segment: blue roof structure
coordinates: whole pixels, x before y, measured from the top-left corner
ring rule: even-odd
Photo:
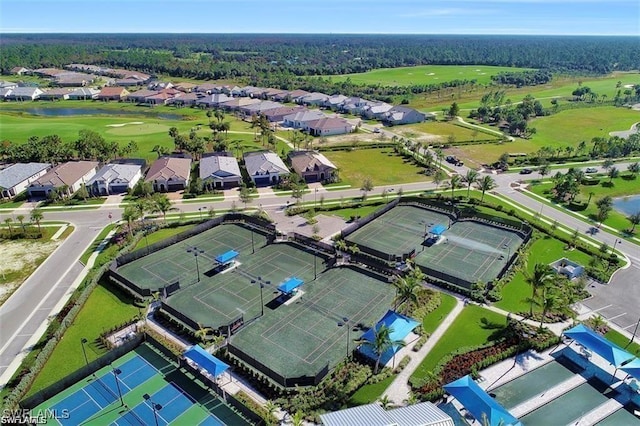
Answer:
[[[236,250],[230,250],[220,255],[215,258],[215,261],[221,264],[225,264],[230,262],[236,258],[239,254]]]
[[[633,377],[637,379],[640,379],[640,358],[636,358],[631,362],[620,368],[623,371],[627,373]]]
[[[292,277],[280,284],[277,289],[281,292],[288,295],[304,283],[301,279],[294,277]]]
[[[419,322],[396,312],[389,310],[377,324],[363,334],[362,339],[372,342],[375,338],[375,333],[382,325],[386,325],[390,330],[390,339],[393,341],[403,341],[411,331],[419,325]],[[395,354],[400,349],[400,345],[392,345],[382,356],[379,361],[385,365]],[[378,357],[368,345],[361,345],[359,351],[370,358],[376,360]]]
[[[439,236],[443,234],[446,230],[448,228],[444,225],[440,224],[433,226],[430,231],[431,234]]]
[[[620,367],[624,363],[633,359],[634,355],[626,351],[595,332],[583,324],[580,324],[562,333],[566,336],[576,341],[584,346],[588,349],[593,351],[616,367]]]
[[[229,367],[228,365],[207,352],[201,347],[197,345],[194,345],[184,352],[184,357],[189,359],[210,373],[213,377],[217,377],[226,371]]]
[[[486,417],[487,426],[516,426],[521,424],[518,420],[488,394],[468,375],[444,386],[445,391],[454,397],[480,422],[484,422]]]

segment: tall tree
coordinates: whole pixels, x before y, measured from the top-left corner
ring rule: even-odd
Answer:
[[[177,210],[172,204],[167,195],[159,193],[156,193],[151,196],[151,200],[150,211],[153,213],[162,213],[163,220],[166,224],[166,215],[169,211],[173,211]]]
[[[596,216],[598,221],[601,222],[599,226],[607,219],[609,214],[612,209],[613,201],[612,197],[606,196],[596,201],[597,208],[597,212]]]
[[[41,227],[40,224],[43,218],[44,217],[41,209],[37,208],[33,208],[30,213],[30,219],[31,221],[36,223],[38,227],[39,234],[42,235]]]
[[[637,212],[632,214],[627,217],[627,218],[630,222],[632,225],[632,227],[630,231],[633,234],[637,225],[640,224],[640,211]]]
[[[360,340],[359,343],[368,348],[377,356],[373,374],[377,374],[382,356],[386,353],[386,351],[395,346],[399,346],[401,347],[405,345],[404,341],[400,340],[394,340],[391,338],[391,334],[394,330],[385,324],[382,324],[374,328],[374,333],[373,338],[371,341],[364,339]]]
[[[451,192],[451,197],[452,201],[454,197],[454,193],[455,189],[459,188],[462,182],[462,177],[457,174],[453,174],[450,180]]]
[[[366,200],[367,194],[368,192],[372,191],[374,187],[373,184],[372,180],[370,177],[366,177],[363,181],[360,189],[363,193],[362,200]]]
[[[539,291],[549,284],[554,279],[555,273],[548,264],[540,263],[536,263],[532,272],[527,272],[525,275],[525,281],[532,287],[532,295],[530,299],[530,316],[533,316],[533,305],[538,296]]]
[[[478,173],[477,171],[472,169],[468,169],[467,172],[463,178],[464,182],[466,183],[468,188],[467,193],[467,198],[469,198],[470,190],[471,187],[473,183],[475,183],[478,179]]]
[[[483,201],[485,194],[486,191],[490,191],[496,187],[497,185],[494,179],[489,175],[484,175],[478,182],[478,186],[482,193],[481,199],[481,203]]]

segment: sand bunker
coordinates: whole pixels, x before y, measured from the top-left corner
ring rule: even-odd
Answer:
[[[634,85],[632,84],[626,84],[628,85],[624,85],[624,88],[628,89],[630,88],[634,88]]]
[[[130,122],[118,124],[111,124],[105,126],[107,127],[123,127],[127,125],[136,125],[145,124],[142,122],[137,121],[135,122]]]
[[[432,72],[431,72],[425,75],[432,76],[436,74]]]

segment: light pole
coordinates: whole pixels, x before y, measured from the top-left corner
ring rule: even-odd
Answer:
[[[158,411],[162,409],[162,405],[154,403],[151,399],[151,398],[149,394],[144,394],[143,396],[144,400],[150,403],[153,410],[155,423],[156,426],[159,426],[157,414],[157,410]]]
[[[124,403],[120,386],[119,382],[118,375],[122,373],[122,371],[118,368],[113,368],[112,371],[113,372],[116,383],[117,388],[119,397],[121,404],[121,406],[124,406]]]
[[[88,360],[86,352],[85,347],[84,345],[87,343],[87,339],[85,338],[81,338],[81,344],[84,357],[86,366],[88,366]]]
[[[315,188],[314,195],[314,208],[318,207],[317,206],[317,198],[318,188]]]
[[[615,238],[617,239],[614,242],[612,250],[612,255],[615,254],[615,249],[617,244],[621,242],[620,239]]]
[[[510,257],[510,246],[507,244],[503,244],[502,248],[508,250],[508,253],[505,264],[506,263],[508,265]]]
[[[262,280],[262,276],[261,278],[260,276],[250,282],[253,284],[258,283],[260,287],[260,294],[261,312],[261,316],[265,315],[264,314],[263,290],[264,286],[272,284],[270,280]]]
[[[195,257],[197,274],[197,282],[201,281],[200,280],[198,257],[199,255],[204,253],[204,250],[201,250],[196,247],[192,247],[194,248],[190,248],[186,249],[187,253],[193,253],[194,257]]]
[[[199,213],[199,217],[201,221],[202,219],[202,207],[199,207],[198,209]]]
[[[253,227],[250,228],[251,232],[251,240],[252,250],[252,254],[256,253],[255,252],[254,243],[254,232]]]
[[[349,318],[343,316],[342,320],[337,323],[338,327],[346,327],[346,357],[349,358],[350,354],[349,348],[350,332],[349,328],[350,328],[349,322]]]

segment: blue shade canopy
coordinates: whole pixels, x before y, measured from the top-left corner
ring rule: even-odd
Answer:
[[[637,379],[640,379],[640,358],[635,358],[634,360],[620,368],[623,371],[627,373],[633,377]]]
[[[278,286],[278,290],[285,294],[289,294],[299,287],[303,284],[303,280],[300,279],[295,277],[293,277],[288,279]]]
[[[481,424],[486,416],[487,426],[516,426],[521,424],[517,419],[481,388],[476,382],[472,380],[471,376],[467,375],[444,386],[445,391],[457,399]]]
[[[230,250],[220,255],[215,258],[215,261],[221,264],[225,264],[228,263],[236,258],[239,254],[236,250]]]
[[[626,351],[595,332],[583,324],[580,324],[570,329],[565,331],[564,335],[576,341],[584,346],[588,349],[596,353],[616,367],[620,367],[624,363],[633,359],[634,355]]]
[[[389,310],[379,322],[375,326],[364,333],[362,339],[371,342],[375,341],[375,333],[382,325],[386,325],[390,330],[390,339],[393,341],[399,341],[404,340],[409,333],[419,325],[417,321],[396,312]],[[401,347],[398,345],[394,345],[381,355],[381,363],[386,364]],[[359,351],[370,358],[376,360],[379,354],[374,353],[371,347],[367,345],[361,345]]]
[[[445,225],[439,224],[431,228],[430,233],[439,236],[443,234],[446,230],[447,229]]]
[[[184,357],[189,359],[211,374],[213,377],[217,377],[226,371],[229,367],[228,365],[207,352],[201,347],[197,345],[194,345],[184,352]]]

